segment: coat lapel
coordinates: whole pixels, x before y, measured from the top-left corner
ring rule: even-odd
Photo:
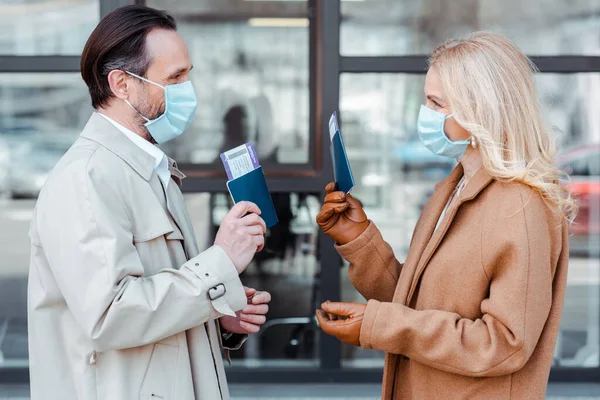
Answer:
[[[169,213],[182,233],[184,241],[184,248],[188,259],[192,258],[199,254],[199,250],[196,237],[193,230],[193,226],[190,219],[185,206],[185,201],[179,187],[185,176],[177,167],[176,163],[171,159],[169,159],[169,169],[171,172],[172,182],[168,186],[166,191],[167,207]]]
[[[455,206],[448,209],[445,216],[437,230],[434,230],[440,215],[456,185],[458,180],[450,179],[439,188],[439,195],[440,199],[435,203],[435,218],[428,218],[426,229],[429,233],[430,240],[423,240],[425,246],[419,258],[415,272],[411,280],[411,285],[404,304],[409,304],[414,294],[419,281],[431,258],[435,252],[448,230],[461,205],[466,202],[471,200],[477,196],[493,179],[487,172],[483,166],[477,172],[473,178],[462,191]],[[460,172],[459,179],[462,177],[462,167],[460,167]]]
[[[400,280],[393,300],[406,304],[408,292],[416,272],[419,261],[425,249],[431,238],[440,215],[453,189],[464,173],[462,167],[459,163],[451,174],[435,186],[434,192],[427,203],[416,225],[413,238],[412,238],[407,257],[401,274],[406,274],[408,278]]]

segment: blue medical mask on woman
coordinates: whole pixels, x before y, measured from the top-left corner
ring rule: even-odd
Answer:
[[[164,86],[127,71],[126,73],[139,79],[154,85],[160,87],[164,90],[165,104],[165,110],[163,114],[155,119],[151,120],[139,113],[131,104],[128,100],[124,101],[139,115],[146,120],[145,126],[153,138],[159,145],[180,136],[188,127],[193,119],[197,105],[197,101],[194,89],[190,81]]]
[[[451,141],[446,135],[444,131],[444,126],[445,120],[452,117],[452,113],[448,116],[422,105],[419,113],[417,125],[419,137],[424,146],[437,155],[453,158],[459,160],[465,153],[470,142],[469,140]]]

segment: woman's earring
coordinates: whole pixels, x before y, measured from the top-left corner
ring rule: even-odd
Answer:
[[[474,137],[472,135],[471,140],[471,145],[473,149],[474,147],[474,150],[477,146],[476,142]]]

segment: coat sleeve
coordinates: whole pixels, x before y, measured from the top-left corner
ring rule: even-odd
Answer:
[[[404,355],[418,362],[440,370],[473,377],[496,376],[512,373],[519,370],[527,363],[535,348],[550,312],[553,296],[553,279],[556,268],[551,251],[561,247],[561,241],[556,239],[561,232],[549,218],[542,200],[517,189],[509,194],[517,198],[509,199],[507,195],[498,197],[514,207],[510,209],[497,204],[489,209],[481,229],[485,239],[481,253],[481,262],[489,281],[489,296],[481,302],[481,317],[476,319],[464,318],[455,313],[439,310],[415,310],[400,304],[370,301],[365,312],[360,339],[362,347]]]
[[[151,276],[144,276],[144,269],[133,242],[133,236],[128,209],[130,205],[122,188],[129,178],[110,165],[97,165],[93,157],[87,162],[76,162],[42,193],[44,204],[52,204],[51,208],[37,212],[36,227],[45,258],[68,307],[74,318],[99,352],[135,347],[152,343],[225,315],[232,315],[246,306],[247,299],[236,269],[224,251],[218,246],[212,247],[187,262],[178,269],[166,268]]]
[[[349,271],[349,278],[355,288],[368,300],[373,299],[381,301],[392,301],[402,267],[401,263],[396,259],[392,249],[384,240],[380,232],[372,221],[367,229],[357,238],[350,243],[335,247],[342,257],[350,262]]]

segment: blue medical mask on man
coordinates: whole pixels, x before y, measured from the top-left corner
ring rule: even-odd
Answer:
[[[452,114],[448,115],[438,112],[422,105],[419,113],[417,126],[419,137],[424,146],[435,154],[459,160],[465,153],[470,142],[469,140],[451,141],[444,132],[444,126],[446,119],[452,118]]]
[[[165,112],[156,119],[151,120],[137,111],[126,98],[125,102],[146,121],[145,126],[154,140],[160,145],[179,136],[188,128],[193,119],[197,105],[197,101],[194,89],[190,81],[163,86],[133,73],[126,71],[126,73],[139,79],[164,89],[165,105]]]

